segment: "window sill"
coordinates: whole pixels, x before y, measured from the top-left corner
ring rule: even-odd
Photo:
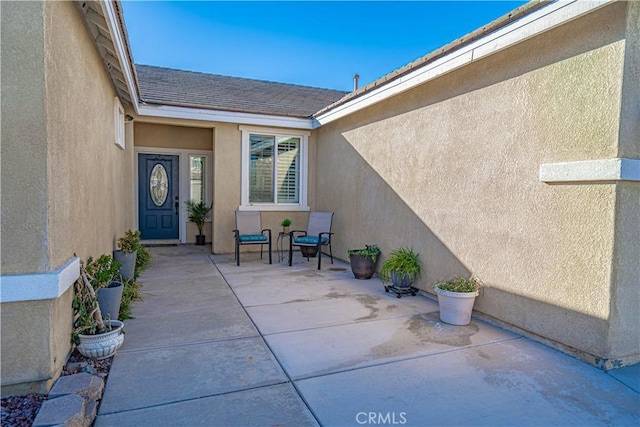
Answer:
[[[238,209],[241,211],[310,211],[310,207],[306,206],[295,205],[277,204],[253,204],[251,205],[240,205]]]

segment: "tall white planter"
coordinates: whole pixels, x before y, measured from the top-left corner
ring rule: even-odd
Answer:
[[[440,312],[440,318],[443,322],[454,325],[468,325],[471,320],[472,311],[475,300],[479,293],[480,292],[456,292],[444,291],[435,286],[435,291],[438,296],[438,301]]]

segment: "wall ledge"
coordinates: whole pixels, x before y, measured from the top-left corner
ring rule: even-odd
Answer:
[[[539,181],[547,183],[607,183],[619,181],[640,181],[640,159],[626,158],[613,158],[607,159],[554,163],[545,163],[540,165],[539,170]]]
[[[80,275],[80,260],[76,257],[72,257],[58,269],[49,273],[26,274],[20,275],[4,275],[0,276],[0,303],[55,299],[63,295],[73,284]]]

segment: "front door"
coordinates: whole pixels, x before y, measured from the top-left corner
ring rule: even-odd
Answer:
[[[139,227],[141,234],[141,239],[179,239],[179,157],[174,155],[139,154],[138,161],[139,195]]]

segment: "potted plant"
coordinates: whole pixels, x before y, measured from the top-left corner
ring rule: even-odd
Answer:
[[[292,220],[288,218],[284,218],[281,223],[281,225],[283,228],[283,233],[288,234],[290,230],[290,227],[292,223]]]
[[[392,251],[389,257],[382,265],[380,273],[383,282],[392,282],[394,287],[400,289],[410,289],[412,284],[419,276],[421,272],[421,265],[419,255],[411,249],[402,247]]]
[[[122,282],[118,280],[121,264],[115,260],[112,256],[104,254],[97,259],[88,258],[85,269],[85,273],[92,287],[96,292],[98,301],[102,315],[111,319],[118,320],[120,307],[124,286]]]
[[[187,200],[186,202],[188,214],[189,221],[194,222],[198,228],[199,233],[196,237],[196,245],[204,245],[206,236],[203,233],[203,227],[209,216],[209,214],[212,209],[212,205],[207,205],[201,201],[200,202],[193,200]]]
[[[133,279],[135,275],[136,258],[137,254],[137,248],[140,243],[140,231],[134,231],[130,229],[122,237],[118,238],[117,243],[118,249],[114,251],[114,259],[121,264],[120,273],[121,276],[126,279]]]
[[[378,260],[381,252],[377,245],[365,245],[365,249],[353,249],[347,251],[351,266],[352,272],[356,279],[371,279],[375,273]]]
[[[470,323],[473,306],[482,284],[475,276],[468,279],[458,277],[448,280],[439,282],[434,285],[434,289],[437,294],[440,311],[440,318],[443,322],[455,325],[466,325]]]
[[[78,351],[84,356],[97,359],[102,359],[112,356],[120,348],[124,341],[123,328],[124,324],[117,320],[103,319],[96,293],[86,273],[84,266],[81,264],[79,277],[74,284],[74,298],[72,303],[73,311],[73,323],[72,342],[77,345]]]

